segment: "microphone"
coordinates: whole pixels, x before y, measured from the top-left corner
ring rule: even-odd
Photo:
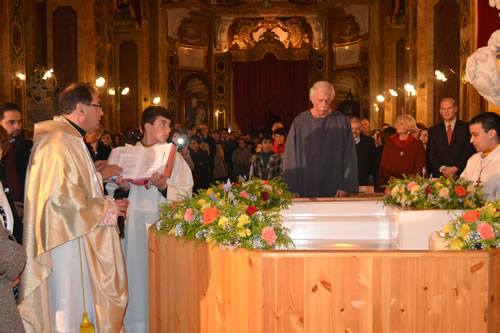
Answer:
[[[122,216],[118,216],[117,223],[119,233],[119,237],[123,239],[125,238],[125,224],[124,217]],[[114,192],[113,196],[115,200],[118,200],[123,199],[128,197],[128,193],[120,188],[119,188],[114,191]]]

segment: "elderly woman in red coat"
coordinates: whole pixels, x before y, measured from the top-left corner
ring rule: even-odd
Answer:
[[[397,117],[397,121],[396,125],[397,133],[390,137],[384,148],[381,159],[376,189],[377,192],[383,192],[384,188],[382,186],[386,185],[391,177],[402,178],[403,174],[408,176],[413,175],[425,175],[426,157],[425,149],[421,141],[412,134],[417,132],[416,121],[412,116],[404,114]]]

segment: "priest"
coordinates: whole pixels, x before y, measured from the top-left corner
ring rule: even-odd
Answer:
[[[128,297],[125,264],[116,227],[117,216],[126,216],[127,200],[114,200],[103,195],[102,180],[119,173],[119,167],[101,165],[98,173],[83,139],[85,134],[96,129],[103,114],[99,98],[95,89],[88,84],[73,83],[61,88],[54,98],[56,115],[54,120],[36,123],[34,133],[34,144],[29,164],[25,195],[24,245],[27,256],[27,262],[21,281],[19,309],[27,332],[47,333],[52,332],[78,332],[81,324],[89,327],[89,320],[95,324],[98,333],[124,331],[123,320]]]

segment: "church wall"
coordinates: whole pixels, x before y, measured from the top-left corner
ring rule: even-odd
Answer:
[[[25,81],[17,77],[16,74],[26,74],[26,69],[25,60],[26,56],[25,37],[25,0],[2,0],[0,4],[0,40],[1,45],[0,48],[0,67],[2,70],[2,79],[0,79],[0,101],[10,101],[19,105],[23,111],[23,123],[26,124],[25,99],[25,92],[26,88]]]
[[[219,12],[210,4],[200,4],[199,11],[183,8],[167,1],[142,0],[142,23],[137,23],[135,19],[119,17],[113,2],[62,0],[0,0],[0,21],[9,23],[0,25],[0,65],[4,73],[0,79],[0,100],[17,101],[26,111],[24,115],[25,124],[31,127],[33,123],[52,116],[50,105],[51,91],[47,91],[43,101],[34,104],[28,84],[28,79],[38,65],[58,71],[61,66],[67,66],[58,83],[68,75],[81,81],[92,82],[101,75],[107,81],[100,94],[105,112],[103,120],[105,127],[115,132],[126,126],[138,126],[141,112],[157,95],[161,100],[160,104],[166,107],[175,115],[174,122],[184,123],[185,100],[181,86],[190,77],[199,76],[209,89],[207,121],[214,128],[228,127],[237,128],[232,103],[231,78],[230,33],[227,28],[239,15],[227,10]],[[462,81],[467,56],[475,51],[478,20],[477,0],[406,0],[404,13],[397,20],[393,20],[393,1],[381,0],[362,5],[324,6],[324,10],[303,13],[312,30],[311,55],[311,83],[323,78],[333,83],[350,84],[358,89],[362,116],[370,119],[373,130],[384,122],[393,123],[399,113],[408,112],[415,115],[417,121],[430,125],[439,120],[437,105],[441,96],[436,88],[450,83],[452,77],[458,79],[458,101],[461,119],[467,120],[480,112],[499,109],[482,99],[472,86]],[[434,74],[436,54],[443,45],[435,40],[436,24],[447,24],[449,17],[435,17],[436,5],[452,1],[459,9],[458,75],[446,72],[449,82],[436,82]],[[342,68],[335,67],[334,42],[345,27],[343,23],[347,16],[351,16],[362,26],[362,50],[359,64]],[[74,47],[57,46],[58,36],[64,36],[68,31],[54,31],[58,7],[70,7],[76,15],[75,28],[77,36]],[[207,48],[206,70],[192,70],[178,67],[177,43]],[[125,98],[107,95],[107,88],[120,86],[122,77],[135,71],[137,76],[134,92]],[[398,88],[404,80],[413,83],[418,95],[405,99],[403,92],[397,99],[388,95],[388,88]],[[189,35],[189,26],[181,27],[182,21],[189,18],[202,24],[198,40]],[[127,55],[120,56],[120,45],[127,42],[134,43],[138,53],[133,60]],[[119,70],[122,61],[130,61],[135,67],[134,71]],[[16,71],[27,75],[26,82],[15,79]],[[117,105],[121,100],[127,114],[121,117]],[[339,105],[344,92],[340,89],[334,106]],[[375,97],[383,93],[386,99],[383,103],[377,103]],[[322,45],[316,44],[319,35],[324,39]],[[254,17],[262,17],[256,9]],[[16,51],[11,46],[15,38]],[[125,124],[120,120],[125,118],[129,119]],[[362,17],[368,12],[368,20]],[[12,29],[17,29],[15,34],[11,34]],[[15,27],[9,22],[17,22]],[[62,19],[63,25],[69,22]]]

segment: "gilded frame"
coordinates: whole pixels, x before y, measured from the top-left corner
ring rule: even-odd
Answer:
[[[361,40],[357,40],[352,42],[339,44],[335,43],[332,44],[333,54],[333,70],[348,68],[357,67],[361,66],[361,50],[362,46]]]
[[[207,58],[208,52],[208,46],[195,46],[182,44],[178,43],[177,46],[178,70],[182,70],[208,72],[208,62]]]

